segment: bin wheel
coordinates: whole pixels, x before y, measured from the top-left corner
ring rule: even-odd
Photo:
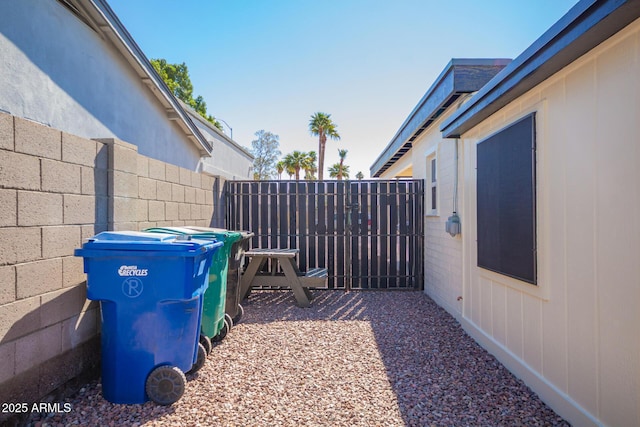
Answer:
[[[229,314],[225,313],[225,320],[228,322],[229,326],[229,330],[232,329],[235,323]]]
[[[187,380],[183,372],[178,367],[172,366],[164,365],[153,369],[147,378],[145,386],[145,390],[149,398],[156,403],[162,405],[170,405],[180,399],[184,393]]]
[[[230,324],[227,319],[226,316],[228,315],[225,315],[224,324],[222,328],[218,334],[213,338],[213,341],[218,342],[222,341],[226,336],[231,328]]]
[[[191,369],[186,373],[188,374],[192,374],[196,372],[201,369],[204,365],[206,360],[207,354],[204,346],[200,343],[198,343],[197,356],[196,361],[193,365]]]
[[[236,315],[233,319],[233,324],[236,325],[239,323],[241,319],[244,314],[244,310],[242,306],[243,305],[238,304],[238,311]]]
[[[205,349],[207,356],[211,354],[212,348],[212,343],[210,338],[206,335],[201,333],[200,336],[199,340],[200,344],[202,344]]]

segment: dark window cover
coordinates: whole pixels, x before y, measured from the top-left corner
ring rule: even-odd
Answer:
[[[478,144],[477,149],[477,220],[478,266],[534,284],[537,284],[536,269],[535,139],[535,114],[531,114]]]

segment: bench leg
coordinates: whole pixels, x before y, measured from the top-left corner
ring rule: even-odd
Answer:
[[[281,266],[285,274],[288,283],[294,294],[295,299],[300,307],[310,307],[310,293],[307,289],[303,288],[299,280],[294,267],[293,263],[294,263],[293,259],[289,259],[285,260],[281,260]]]

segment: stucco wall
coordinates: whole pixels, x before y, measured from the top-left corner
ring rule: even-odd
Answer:
[[[214,214],[214,178],[138,154],[136,146],[117,140],[89,140],[0,112],[0,402],[38,402],[44,396],[81,374],[94,371],[99,358],[99,309],[96,303],[87,301],[82,259],[72,255],[84,240],[103,230],[140,230],[149,226],[192,225],[210,226]],[[0,414],[0,424],[8,414]]]
[[[446,231],[445,226],[448,217],[453,213],[456,164],[455,140],[443,139],[439,129],[440,123],[453,113],[456,103],[413,142],[411,151],[383,173],[379,178],[392,179],[402,174],[407,170],[411,170],[413,179],[425,179],[425,200],[430,198],[430,191],[428,187],[427,156],[436,155],[438,207],[436,214],[426,214],[424,220],[424,281],[424,291],[454,317],[459,318],[462,310],[462,303],[458,297],[462,296],[462,236],[451,237]],[[460,148],[458,155],[458,214],[460,215],[463,209],[462,167],[464,154]]]
[[[3,83],[0,87],[0,110],[87,138],[118,138],[125,141],[135,141],[141,154],[195,171],[200,159],[199,151],[174,122],[167,119],[167,114],[148,88],[112,45],[56,1],[22,0],[0,2],[0,73]]]
[[[640,20],[631,25],[463,135],[465,161],[463,226],[464,252],[464,289],[463,326],[523,379],[557,411],[575,425],[640,426],[640,311],[637,306],[640,299],[640,147],[638,140],[640,127]],[[475,169],[477,143],[530,112],[536,112],[537,154],[537,191],[538,287],[477,268]]]

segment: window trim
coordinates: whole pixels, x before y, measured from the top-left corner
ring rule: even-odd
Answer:
[[[437,153],[437,149],[435,148],[425,153],[426,173],[426,190],[427,194],[425,198],[426,203],[425,216],[439,216],[438,209],[440,205],[439,197],[440,197],[438,173],[438,165],[439,163]],[[435,189],[435,207],[434,209],[432,203],[433,199],[433,192]],[[435,171],[432,165],[435,161]],[[432,179],[435,175],[435,180]]]

